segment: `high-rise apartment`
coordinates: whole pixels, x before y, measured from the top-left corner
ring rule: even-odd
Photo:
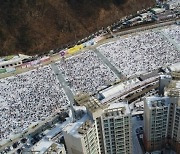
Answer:
[[[167,132],[167,144],[173,148],[176,151],[180,153],[180,81],[174,80],[170,83],[170,84],[165,90],[165,95],[169,97],[170,99],[171,104],[170,105],[169,114]]]
[[[172,77],[172,81],[164,88],[164,94],[162,94],[166,97],[154,97],[146,98],[144,104],[144,118],[145,122],[144,139],[145,146],[147,151],[152,151],[168,147],[175,151],[176,151],[177,154],[180,154],[180,72],[179,67],[175,67],[177,72],[171,72]]]
[[[76,96],[75,98],[78,105],[85,106],[87,110],[87,114],[85,116],[89,119],[87,124],[87,120],[82,120],[80,126],[79,121],[75,122],[66,127],[63,132],[68,152],[68,153],[79,154],[83,153],[84,154],[89,153],[98,154],[122,154],[120,153],[128,154],[132,154],[131,131],[131,115],[129,107],[127,103],[121,102],[112,103],[111,105],[103,105],[96,99],[83,94]],[[92,152],[92,149],[96,149],[96,150]]]
[[[98,154],[100,153],[99,144],[98,138],[97,131],[95,124],[91,119],[89,119],[90,117],[86,114],[79,120],[66,126],[63,130],[63,133],[66,144],[68,154]]]
[[[105,154],[131,154],[132,152],[132,145],[131,140],[132,142],[131,135],[132,137],[131,131],[132,133],[131,126],[131,115],[129,107],[127,103],[113,103],[106,109],[105,109],[103,114],[101,117],[102,121],[101,125],[103,132],[104,148]]]
[[[167,127],[168,115],[170,100],[168,97],[149,97],[145,99],[144,108],[144,141],[147,152],[148,151],[160,150],[160,149],[164,148],[165,144],[165,140],[167,135]]]

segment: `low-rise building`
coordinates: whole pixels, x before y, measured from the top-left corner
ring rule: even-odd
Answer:
[[[30,56],[19,54],[20,55],[13,56],[9,57],[11,56],[7,57],[2,57],[0,61],[0,69],[11,68],[12,67],[16,67],[22,65],[22,63],[23,59],[27,58],[31,57]]]
[[[41,140],[32,147],[30,151],[33,154],[51,154],[49,153],[54,154],[66,154],[65,148],[63,144],[58,144],[50,140],[46,139],[43,139]],[[24,151],[25,153],[27,152],[25,151]]]

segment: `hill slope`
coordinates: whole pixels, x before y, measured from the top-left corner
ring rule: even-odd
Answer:
[[[0,0],[0,55],[8,55],[14,53],[19,53],[32,54],[41,53],[60,46],[73,40],[82,38],[102,27],[109,25],[121,17],[137,11],[138,10],[154,5],[154,0],[11,0],[3,1],[5,0]]]

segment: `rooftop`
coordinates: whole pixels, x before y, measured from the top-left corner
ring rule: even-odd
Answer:
[[[49,148],[52,147],[56,147],[56,150],[57,154],[59,150],[60,151],[64,149],[64,145],[60,144],[58,144],[50,140],[44,139],[41,140],[37,143],[31,148],[31,151],[39,154],[45,154],[43,153],[48,152]]]
[[[180,72],[180,62],[178,63],[176,63],[168,67],[172,72]]]
[[[92,125],[93,124],[91,120],[87,120],[86,122],[81,125],[78,129],[78,133],[83,134],[85,134],[89,129]]]
[[[120,116],[124,116],[130,114],[130,111],[128,103],[124,102],[117,102],[119,103],[114,103],[110,104],[110,105],[104,112],[103,116],[105,117],[109,117],[114,116],[112,117]]]
[[[51,130],[50,130],[46,133],[46,137],[50,138],[51,139],[57,135],[57,134],[61,132],[64,127],[69,123],[70,119],[68,119],[68,120],[62,123],[57,124],[56,127],[55,127]]]
[[[53,141],[49,141],[44,139],[42,140],[33,146],[31,150],[33,152],[34,151],[35,152],[39,152],[39,154],[42,154],[48,150],[48,148],[50,148],[53,143]]]
[[[175,80],[172,80],[170,84],[169,83],[168,87],[166,87],[165,91],[165,95],[173,97],[180,97],[180,79],[179,81]]]
[[[85,93],[82,93],[77,95],[76,94],[75,99],[78,105],[83,106],[84,106],[92,113],[93,113],[99,110],[99,109],[103,109],[104,108],[102,104],[95,98],[94,97],[90,97],[89,95]]]
[[[180,72],[171,72],[171,74],[172,78],[176,80],[180,80]]]
[[[31,57],[26,55],[20,54],[19,55],[15,55],[3,57],[0,57],[0,66],[2,66],[6,65],[10,63],[15,63],[21,61],[21,60],[26,58],[30,58]]]
[[[114,86],[108,88],[100,92],[105,98],[107,98],[113,96],[118,93],[120,93],[126,89],[128,85],[129,86],[139,82],[139,79],[137,78],[133,79],[131,79],[120,83]]]
[[[159,108],[163,107],[168,106],[169,102],[169,98],[167,97],[159,97],[153,96],[151,97],[147,97],[146,100],[147,105],[151,108]]]
[[[82,133],[83,135],[88,129],[91,125],[90,118],[86,113],[81,119],[73,123],[68,124],[63,130],[65,132],[68,134],[69,134],[75,137],[80,138],[82,137]]]
[[[75,96],[74,97],[74,98],[77,104],[81,105],[82,104],[83,104],[89,100],[90,96],[89,94],[85,93],[79,93]]]

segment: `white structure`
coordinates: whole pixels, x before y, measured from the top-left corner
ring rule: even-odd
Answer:
[[[129,90],[130,89],[135,85],[140,83],[140,80],[137,78],[133,78],[135,79],[131,79],[120,83],[116,85],[110,87],[106,89],[99,92],[101,98],[105,100],[102,101],[102,103],[106,102],[110,100],[116,96],[124,92]]]
[[[154,8],[152,9],[151,9],[153,13],[158,14],[165,12],[165,9],[163,8]]]
[[[10,59],[6,61],[4,59],[6,58],[1,58],[0,63],[0,69],[3,68],[17,67],[18,66],[22,64],[22,60],[26,58],[30,58],[30,56],[20,54],[16,56],[15,56]]]
[[[22,64],[22,59],[20,57],[16,57],[18,58],[11,59],[7,61],[1,61],[0,64],[0,68],[7,68],[12,67],[16,67]]]

